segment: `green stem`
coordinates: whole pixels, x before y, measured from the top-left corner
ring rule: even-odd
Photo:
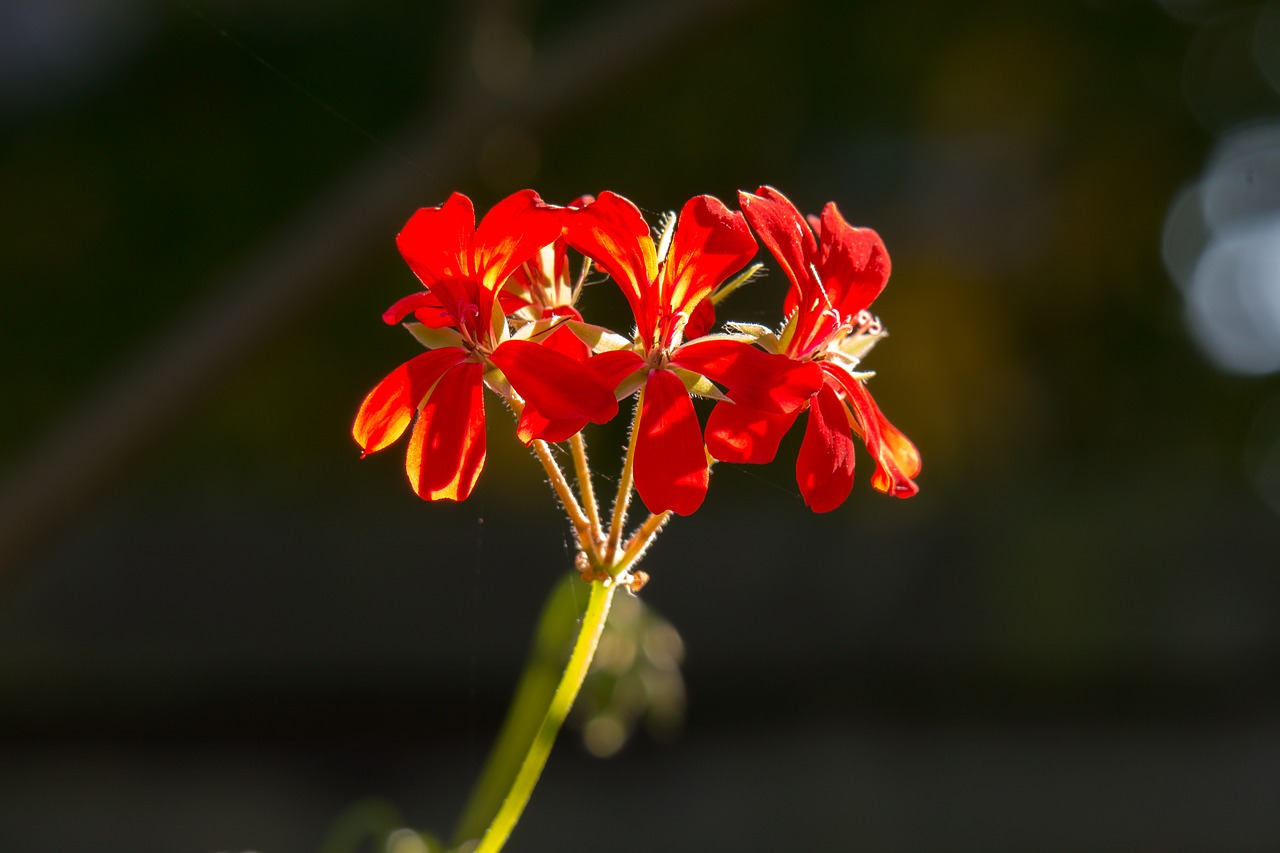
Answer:
[[[535,735],[553,695],[585,606],[581,600],[582,580],[575,574],[569,574],[554,586],[542,608],[535,631],[532,646],[503,723],[454,830],[454,846],[480,837],[500,807]]]
[[[502,848],[520,817],[542,772],[555,739],[585,679],[607,619],[612,599],[618,585],[610,581],[592,581],[587,609],[578,628],[578,633],[571,655],[540,725],[504,800],[473,853],[496,853]]]

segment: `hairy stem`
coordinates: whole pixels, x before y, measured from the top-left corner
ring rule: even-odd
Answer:
[[[586,515],[589,520],[593,539],[598,542],[603,539],[598,507],[591,478],[591,472],[587,455],[585,441],[580,432],[573,435],[570,440],[575,466],[575,474],[578,482],[579,492]]]
[[[613,567],[616,576],[622,572],[630,569],[634,564],[638,562],[657,534],[665,525],[672,515],[672,511],[668,510],[660,513],[652,514],[628,539],[623,549],[623,554]]]
[[[644,388],[639,393],[631,426],[629,442],[612,513],[609,538],[603,556],[604,564],[614,575],[613,565],[616,561],[631,497],[634,471],[634,459],[639,433],[638,429],[644,398]]]
[[[576,532],[583,551],[598,560],[597,544],[593,533],[593,526],[574,495],[568,482],[545,441],[539,439],[532,442],[531,446],[546,471],[554,489],[565,509],[566,513]]]

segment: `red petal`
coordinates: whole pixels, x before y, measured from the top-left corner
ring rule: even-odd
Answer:
[[[576,418],[552,420],[544,417],[531,405],[526,405],[517,424],[516,437],[526,446],[536,439],[552,443],[564,441],[581,431],[587,422],[585,418]]]
[[[690,397],[680,379],[668,370],[653,370],[650,374],[642,395],[634,464],[636,490],[647,508],[654,513],[671,510],[680,515],[688,515],[697,510],[704,500],[708,485],[708,466],[699,423]]]
[[[499,292],[498,297],[504,315],[508,316],[533,304],[523,291],[518,293],[512,290],[509,282],[508,286]],[[511,281],[515,281],[514,277]]]
[[[739,201],[744,215],[759,239],[771,252],[795,288],[807,294],[813,290],[813,276],[812,265],[817,256],[817,245],[812,231],[802,215],[786,197],[770,186],[759,187],[758,195],[745,192],[739,192]]]
[[[585,363],[590,355],[590,347],[575,335],[567,324],[562,324],[554,329],[550,334],[540,340],[540,345],[560,353],[580,363]],[[570,308],[574,315],[572,319],[580,320],[581,319],[575,310]]]
[[[768,463],[775,457],[780,442],[797,417],[799,411],[788,414],[777,414],[728,402],[720,402],[713,409],[707,424],[705,440],[708,451],[713,457],[724,462],[754,464]]]
[[[767,353],[743,341],[714,339],[689,342],[671,353],[671,363],[700,373],[713,381],[726,386],[727,394],[735,403],[777,413],[797,411],[822,385],[822,371],[814,362],[798,362],[784,355]]]
[[[665,266],[658,303],[662,309],[672,314],[688,314],[713,289],[747,264],[756,253],[757,247],[742,214],[729,210],[723,203],[711,196],[704,195],[688,200],[680,213]]]
[[[597,423],[605,423],[617,414],[618,406],[612,388],[606,387],[593,371],[574,359],[552,349],[525,340],[507,340],[492,353],[490,360],[501,369],[515,390],[543,416],[549,419],[582,418]]]
[[[398,300],[383,313],[382,318],[385,323],[395,325],[411,314],[423,324],[433,328],[440,328],[456,324],[454,320],[444,308],[437,296],[429,291],[418,291]]]
[[[419,209],[410,219],[395,240],[406,263],[426,286],[439,279],[471,276],[472,272],[471,261],[471,240],[474,229],[474,211],[471,201],[464,195],[455,193],[440,207]]]
[[[565,440],[581,430],[587,422],[587,418],[549,419],[542,415],[533,403],[526,403],[517,426],[517,437],[526,445],[536,438],[553,443]],[[643,366],[643,359],[631,350],[606,351],[591,357],[584,364],[600,381],[603,386],[615,390],[622,381]]]
[[[396,440],[405,430],[421,402],[442,374],[466,359],[468,353],[457,347],[446,347],[421,354],[400,365],[372,389],[363,400],[353,426],[353,436],[366,455],[384,448]]]
[[[918,451],[914,444],[900,431],[884,417],[877,405],[877,412],[879,416],[879,424],[884,444],[890,456],[902,474],[908,478],[914,478],[918,476],[921,470],[921,459]]]
[[[854,444],[846,410],[832,385],[823,386],[811,404],[805,434],[797,459],[796,469],[797,483],[806,503],[813,511],[821,513],[833,510],[845,501],[851,491],[854,473]]]
[[[645,361],[638,354],[630,350],[616,350],[603,352],[593,356],[587,361],[587,367],[595,373],[607,387],[616,391],[621,382],[643,367]]]
[[[657,274],[656,250],[647,224],[636,205],[622,196],[606,191],[592,203],[569,214],[564,238],[567,243],[592,260],[618,283],[631,306],[635,318],[642,331],[651,335],[657,317],[646,317],[645,294],[649,292]]]
[[[429,286],[441,307],[441,311],[451,319],[441,325],[455,325],[481,340],[487,340],[491,335],[488,322],[489,310],[492,306],[491,297],[475,280],[467,278],[438,279]]]
[[[832,302],[843,318],[850,318],[869,307],[886,285],[891,267],[889,256],[879,236],[873,229],[851,227],[843,218],[834,203],[828,203],[823,210],[821,220],[821,255],[820,268],[822,279]]]
[[[543,315],[543,319],[554,317],[558,317],[575,320],[579,322],[583,322],[583,317],[577,309],[571,305],[557,305],[544,308]]]
[[[709,333],[715,325],[716,319],[716,313],[714,303],[708,298],[704,298],[696,305],[687,322],[684,331],[684,338],[689,341],[699,338]]]
[[[920,457],[914,445],[885,418],[864,384],[841,371],[832,370],[830,375],[839,382],[846,394],[863,435],[864,443],[878,464],[871,484],[878,490],[902,498],[911,497],[920,490],[913,479],[920,471]]]
[[[563,209],[546,204],[534,190],[522,190],[507,197],[494,206],[485,216],[476,229],[473,242],[474,276],[482,282],[486,290],[495,291],[519,267],[543,247],[550,244],[559,237],[564,225]]]
[[[406,458],[406,468],[413,490],[426,500],[465,500],[473,489],[485,462],[485,417],[483,395],[482,364],[467,362],[445,373],[436,385],[419,415],[412,434]]]

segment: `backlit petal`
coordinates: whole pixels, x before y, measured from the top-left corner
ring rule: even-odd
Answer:
[[[491,361],[501,369],[517,393],[532,404],[541,415],[549,419],[582,418],[597,423],[605,423],[617,414],[618,406],[612,390],[581,362],[554,350],[529,341],[508,339],[491,354]]]
[[[828,203],[823,210],[821,220],[821,258],[819,267],[824,284],[842,318],[850,318],[869,307],[884,288],[890,275],[891,266],[888,253],[878,234],[870,228],[855,228],[846,222],[834,203]]]
[[[466,362],[445,373],[436,385],[416,421],[406,456],[406,468],[413,490],[426,500],[465,500],[472,491],[483,467],[486,457],[482,365],[475,362]]]
[[[587,365],[600,379],[606,386],[615,391],[624,380],[642,368],[645,362],[635,351],[625,350],[615,350],[600,353],[593,356],[588,360]]]
[[[728,397],[739,404],[777,413],[795,412],[822,386],[822,373],[816,363],[795,361],[784,355],[765,352],[743,341],[719,339],[693,341],[678,348],[671,354],[671,363],[698,373],[726,387]]]
[[[780,442],[798,415],[798,411],[787,414],[778,414],[728,402],[720,402],[713,409],[707,424],[705,439],[708,452],[715,458],[725,462],[751,464],[763,464],[772,461],[776,455]]]
[[[634,465],[636,489],[645,506],[654,513],[670,510],[681,515],[690,515],[703,503],[708,485],[708,467],[699,423],[691,400],[681,380],[668,370],[653,370],[642,392]]]
[[[552,443],[564,441],[581,431],[587,422],[585,418],[571,418],[554,420],[543,417],[532,405],[526,405],[517,423],[516,436],[526,446],[536,439]]]
[[[605,191],[592,203],[569,214],[564,239],[571,246],[594,261],[596,265],[616,281],[623,291],[642,330],[651,333],[656,317],[645,317],[645,293],[651,289],[657,274],[656,250],[648,226],[638,208],[623,196]]]
[[[805,502],[813,511],[821,513],[833,510],[845,501],[851,491],[854,474],[854,444],[844,404],[830,385],[824,385],[810,405],[805,435],[797,459],[796,467],[797,483]]]
[[[553,443],[565,440],[581,430],[589,420],[584,417],[557,419],[548,419],[538,411],[536,404],[527,402],[517,425],[517,437],[526,445],[536,438]],[[585,367],[595,375],[603,386],[613,391],[625,379],[643,366],[643,359],[631,350],[609,351],[592,356],[586,360]]]
[[[534,304],[528,296],[528,291],[522,288],[520,292],[513,290],[511,283],[517,280],[514,275],[508,283],[498,294],[498,299],[504,315],[509,316]]]
[[[435,281],[429,286],[440,311],[450,320],[442,322],[437,314],[436,321],[439,325],[452,325],[469,330],[471,334],[483,338],[487,325],[479,319],[486,316],[483,306],[486,294],[475,280],[467,278],[443,278]]]
[[[684,338],[689,341],[699,338],[709,333],[715,325],[716,321],[715,305],[709,298],[705,298],[698,302],[690,315],[684,330]]]
[[[879,491],[903,498],[914,496],[919,489],[913,478],[920,472],[920,457],[913,444],[885,418],[864,384],[840,371],[832,370],[830,375],[838,380],[848,399],[868,450],[876,460],[877,466],[871,484]]]
[[[496,204],[484,217],[476,229],[473,241],[474,276],[483,283],[486,290],[494,291],[521,265],[534,256],[541,248],[550,244],[560,235],[564,224],[562,216],[563,209],[546,204],[534,190],[523,190],[509,196]]]
[[[423,283],[429,287],[437,279],[465,277],[472,275],[471,258],[471,239],[475,228],[474,209],[470,200],[460,193],[455,193],[440,207],[419,209],[410,219],[396,238],[397,246],[408,265]]]
[[[419,322],[433,328],[455,325],[453,318],[443,307],[437,295],[429,291],[419,291],[401,298],[394,303],[383,313],[382,318],[385,323],[393,325],[401,322],[412,313]]]
[[[741,213],[730,210],[716,198],[705,195],[690,199],[681,210],[664,269],[658,303],[660,310],[672,314],[688,314],[716,287],[745,266],[757,252],[757,246]]]
[[[918,476],[921,470],[921,459],[918,451],[914,444],[906,436],[884,417],[877,405],[877,411],[879,415],[879,423],[884,444],[888,452],[902,474],[907,477],[913,479]]]
[[[448,347],[421,354],[400,365],[372,389],[363,400],[353,426],[353,436],[366,455],[384,448],[396,440],[405,430],[422,401],[443,373],[466,359],[467,354],[463,349]]]
[[[808,293],[814,287],[812,266],[817,257],[817,244],[813,233],[805,219],[785,196],[771,187],[761,186],[755,194],[739,192],[739,201],[744,215],[760,241],[774,256],[795,289]]]
[[[585,363],[590,354],[590,348],[574,334],[567,324],[562,323],[549,334],[542,338],[539,342],[541,346],[551,349],[573,359],[578,362]],[[573,319],[581,319],[575,309],[569,308],[568,310],[573,311]]]

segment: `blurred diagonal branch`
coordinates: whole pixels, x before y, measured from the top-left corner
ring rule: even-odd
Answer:
[[[609,11],[551,43],[537,45],[535,63],[520,84],[504,95],[486,91],[473,74],[457,74],[458,85],[441,113],[420,118],[388,138],[386,146],[355,165],[230,274],[216,282],[209,295],[177,319],[60,422],[45,432],[42,443],[23,456],[0,487],[0,570],[10,568],[70,519],[136,455],[277,331],[286,317],[292,320],[338,286],[360,250],[372,240],[386,240],[421,201],[421,182],[405,180],[405,157],[428,167],[432,184],[458,179],[473,167],[474,152],[487,131],[507,121],[540,125],[597,96],[622,75],[645,66],[725,15],[746,6],[747,0],[675,0],[659,3],[638,1]]]

